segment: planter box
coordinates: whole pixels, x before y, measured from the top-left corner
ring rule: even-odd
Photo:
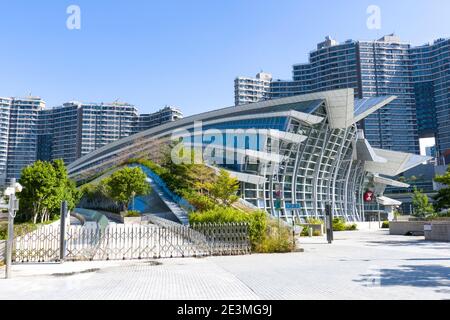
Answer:
[[[141,218],[143,217],[123,217],[122,220],[123,218],[123,223],[127,225],[128,224],[141,224],[143,219]]]
[[[415,234],[422,235],[424,232],[424,225],[427,223],[424,221],[391,221],[389,225],[390,235],[402,235]]]
[[[425,236],[425,240],[430,241],[435,241],[450,242],[450,222],[441,221],[443,222],[436,221],[438,222],[434,222],[426,223],[424,227]]]
[[[322,224],[301,224],[301,226],[308,230],[311,228],[313,229],[313,233],[317,231],[321,234],[319,235],[322,236],[325,234],[324,228],[324,225]]]

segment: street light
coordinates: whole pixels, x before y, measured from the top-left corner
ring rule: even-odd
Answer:
[[[132,211],[134,211],[135,201],[136,193],[134,190],[132,193]]]
[[[12,252],[13,247],[14,235],[14,220],[16,213],[19,209],[19,201],[16,197],[16,193],[20,193],[23,189],[22,185],[16,182],[16,179],[12,178],[11,181],[11,185],[5,190],[4,195],[9,197],[9,204],[0,204],[0,209],[8,209],[8,237],[7,244],[6,267],[6,271],[5,276],[8,280],[11,276]]]

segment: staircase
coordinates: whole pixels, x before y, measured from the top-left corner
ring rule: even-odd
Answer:
[[[132,166],[141,168],[147,176],[147,180],[156,194],[164,203],[173,214],[174,214],[181,224],[185,225],[189,225],[188,212],[196,209],[191,205],[184,199],[178,196],[168,189],[167,185],[165,184],[163,180],[150,169],[148,167],[141,165],[132,165]],[[137,205],[141,201],[138,196],[135,201]]]

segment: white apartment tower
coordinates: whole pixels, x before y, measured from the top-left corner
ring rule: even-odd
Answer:
[[[247,104],[269,99],[270,95],[270,85],[272,81],[272,75],[264,72],[259,72],[255,78],[245,77],[237,77],[235,80],[235,106]]]
[[[37,160],[37,154],[39,123],[39,114],[45,107],[45,103],[40,97],[29,97],[23,98],[4,98],[0,97],[0,185],[5,185],[12,178],[19,178],[22,169],[31,164]]]

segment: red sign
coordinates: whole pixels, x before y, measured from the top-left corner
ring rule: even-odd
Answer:
[[[374,201],[375,196],[373,192],[371,191],[367,191],[364,195],[364,201],[366,202],[370,202]]]

